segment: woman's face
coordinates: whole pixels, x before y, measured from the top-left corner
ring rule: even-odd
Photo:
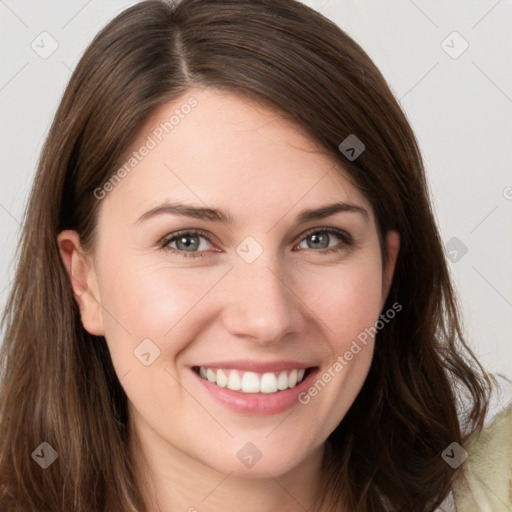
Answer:
[[[237,96],[209,89],[192,89],[178,100],[161,107],[144,128],[126,158],[128,164],[106,191],[96,191],[100,205],[95,253],[82,260],[72,257],[73,279],[85,329],[106,338],[117,375],[129,399],[132,420],[145,446],[162,458],[178,457],[227,473],[249,476],[281,475],[321,451],[327,437],[341,421],[361,389],[371,363],[374,341],[367,329],[375,326],[385,301],[399,244],[395,232],[386,239],[391,255],[389,267],[383,269],[375,216],[367,199],[346,179],[339,163],[320,151],[295,123]],[[59,240],[63,249],[73,240],[73,232],[62,232]]]

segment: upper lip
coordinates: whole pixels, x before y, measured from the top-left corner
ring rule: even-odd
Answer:
[[[286,360],[262,362],[251,360],[232,360],[230,361],[219,361],[204,363],[194,366],[215,369],[230,369],[242,371],[250,371],[258,373],[275,372],[286,370],[301,369],[307,369],[315,366],[314,364],[291,360]]]

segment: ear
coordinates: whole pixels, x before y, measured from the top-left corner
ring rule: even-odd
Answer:
[[[58,235],[57,239],[62,260],[69,276],[74,295],[79,307],[83,326],[90,334],[97,335],[104,335],[102,310],[95,269],[91,258],[85,254],[80,243],[80,238],[77,232],[72,230],[65,230]]]
[[[391,230],[387,232],[385,241],[388,255],[388,259],[386,267],[383,271],[383,295],[382,306],[385,303],[390,290],[394,274],[395,266],[399,251],[400,245],[400,237],[398,232]]]

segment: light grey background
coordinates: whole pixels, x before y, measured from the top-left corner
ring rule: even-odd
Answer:
[[[461,301],[466,331],[470,344],[488,369],[512,377],[512,241],[511,224],[512,202],[511,144],[512,110],[512,1],[428,0],[304,0],[307,4],[331,18],[363,47],[381,70],[401,104],[417,135],[424,156],[436,214],[443,240],[447,244],[447,257]],[[0,0],[0,103],[1,161],[0,188],[0,310],[4,307],[14,273],[14,250],[20,223],[42,144],[61,96],[73,69],[87,45],[102,26],[125,7],[137,2],[89,0]]]

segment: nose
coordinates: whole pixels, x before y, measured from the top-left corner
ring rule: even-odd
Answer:
[[[266,256],[271,251],[266,251],[255,261],[249,264],[241,259],[235,262],[235,268],[230,272],[222,292],[226,294],[221,315],[225,327],[232,336],[258,342],[262,344],[269,344],[277,342],[287,335],[299,332],[303,325],[304,318],[301,312],[301,303],[299,298],[295,295],[286,271],[272,255]]]

